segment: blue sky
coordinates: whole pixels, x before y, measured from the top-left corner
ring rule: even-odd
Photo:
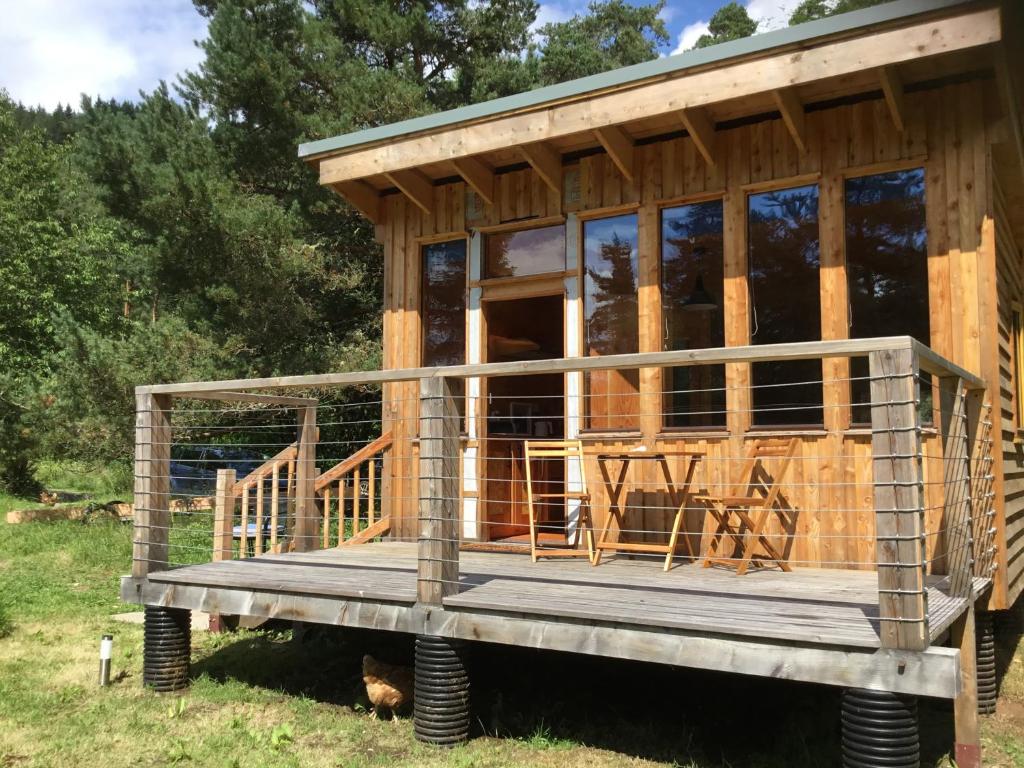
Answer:
[[[41,104],[51,109],[59,103],[78,105],[80,93],[125,99],[135,99],[140,91],[150,91],[162,80],[173,81],[178,73],[197,66],[202,54],[193,42],[206,36],[206,24],[188,0],[7,0],[3,5],[0,26],[0,86],[15,99],[29,105]],[[689,48],[705,29],[708,17],[727,0],[670,0],[662,13],[673,39],[661,52],[666,55]],[[741,0],[764,30],[785,26],[789,13],[800,0]],[[537,24],[568,19],[586,8],[587,0],[554,0],[542,3]]]

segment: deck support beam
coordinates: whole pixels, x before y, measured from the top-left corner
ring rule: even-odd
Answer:
[[[419,603],[440,607],[444,597],[458,593],[459,565],[458,501],[459,495],[459,419],[453,392],[453,379],[445,377],[422,378],[420,385],[419,529],[418,544],[417,594]]]
[[[958,618],[951,627],[951,645],[959,651],[961,689],[954,701],[955,757],[958,768],[980,768],[981,762],[975,632],[975,612],[973,600],[971,600],[965,613]]]
[[[126,602],[343,626],[437,636],[640,661],[837,686],[886,691],[953,700],[961,690],[960,651],[935,645],[920,652],[771,641],[672,629],[657,629],[516,614],[446,609],[404,603],[210,586],[174,584],[124,577],[120,594]]]

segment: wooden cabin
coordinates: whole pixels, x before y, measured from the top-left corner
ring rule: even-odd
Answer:
[[[309,415],[292,455],[315,530],[295,531],[289,568],[308,561],[356,564],[405,563],[402,579],[373,589],[313,570],[260,586],[259,549],[234,583],[222,563],[167,570],[166,543],[144,537],[122,594],[149,605],[278,616],[706,667],[727,653],[729,670],[955,700],[959,765],[978,765],[973,611],[1008,610],[1024,588],[1024,135],[1021,122],[1021,13],[1015,3],[899,0],[891,3],[473,106],[304,144],[299,153],[326,184],[375,224],[385,266],[383,372],[141,387],[140,449],[146,471],[165,459],[145,452],[172,397],[238,398],[310,408],[280,394],[281,388],[380,384],[384,440],[357,457],[386,454],[371,471],[370,513],[363,547],[334,547],[328,536],[332,485],[358,461],[316,475]],[[532,563],[513,552],[529,548],[531,495],[557,488],[540,540],[559,527],[583,531],[581,485],[594,537],[618,529],[604,556]],[[753,521],[762,568],[753,576],[709,567],[718,538]],[[773,514],[722,522],[762,449]],[[530,568],[593,585],[595,593],[552,604],[528,588]],[[632,619],[613,592],[620,579],[642,589],[681,589],[676,602],[652,600],[649,615]],[[580,460],[531,465],[523,453],[542,441],[579,444]],[[763,620],[803,596],[823,611],[819,626]],[[140,484],[141,531],[157,528],[147,514],[166,515],[158,474]],[[736,612],[725,620],[683,599],[682,590],[737,597]],[[739,601],[753,595],[780,602],[756,620]],[[232,512],[216,534],[230,554]]]

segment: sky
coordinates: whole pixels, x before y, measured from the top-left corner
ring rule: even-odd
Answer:
[[[137,100],[140,91],[151,92],[161,80],[173,83],[179,73],[196,68],[203,54],[194,42],[206,36],[206,21],[195,10],[190,0],[0,0],[0,86],[15,100],[30,106],[39,105],[52,109],[59,103],[77,107],[82,93],[109,98]],[[706,29],[708,19],[725,0],[668,0],[662,15],[671,34],[671,42],[660,53],[667,55],[687,50]],[[786,25],[789,14],[800,0],[741,0],[763,31]],[[564,21],[585,10],[588,0],[542,0],[536,26],[553,21]]]

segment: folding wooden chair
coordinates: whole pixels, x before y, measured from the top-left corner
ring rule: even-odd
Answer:
[[[773,511],[781,517],[782,513],[775,508],[783,480],[798,449],[798,439],[760,439],[753,442],[747,452],[740,475],[731,495],[721,497],[701,496],[696,498],[709,504],[709,510],[718,522],[704,559],[704,568],[715,564],[736,565],[737,575],[744,575],[753,559],[761,563],[772,561],[784,571],[792,571],[785,559],[764,533],[766,524]],[[731,539],[736,546],[737,558],[716,557],[725,538]],[[768,472],[763,463],[766,458],[778,458],[779,462],[773,475]],[[753,555],[758,544],[763,548],[763,554]]]
[[[563,440],[559,441],[524,441],[524,456],[531,551],[532,561],[536,562],[539,557],[587,557],[593,564],[595,556],[594,534],[590,514],[590,498],[586,483],[582,442],[578,440]],[[580,476],[580,490],[570,490],[568,476],[563,482],[563,491],[554,493],[548,492],[534,493],[533,460],[549,460],[562,459],[568,469],[567,459],[574,459],[578,463]],[[564,503],[565,547],[540,549],[538,527],[549,522],[549,517],[544,514],[546,505],[555,499],[562,499]],[[580,506],[578,520],[574,534],[570,537],[569,524],[569,501],[578,501]],[[586,549],[579,549],[581,533],[585,535]],[[540,508],[540,515],[535,507],[535,500]]]

